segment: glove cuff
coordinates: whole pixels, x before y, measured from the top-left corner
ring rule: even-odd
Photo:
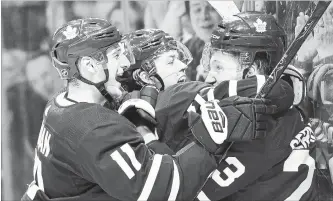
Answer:
[[[144,86],[140,91],[140,99],[142,99],[146,101],[152,105],[154,107],[156,106],[157,98],[158,98],[159,90],[154,86],[146,85],[148,86]]]
[[[188,122],[189,120],[190,130],[193,135],[202,146],[209,152],[215,154],[219,147],[218,146],[210,137],[209,133],[200,115],[194,112],[190,111],[188,115],[189,115]]]
[[[143,137],[145,144],[149,144],[150,142],[159,140],[159,138],[156,132],[156,128],[154,133],[148,133],[144,135],[143,136]]]

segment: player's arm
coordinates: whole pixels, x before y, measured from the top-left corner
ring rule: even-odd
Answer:
[[[217,85],[214,89],[214,94],[216,99],[221,100],[228,97],[238,95],[244,97],[253,97],[256,95],[260,88],[264,83],[266,79],[265,76],[259,75],[245,79],[239,80],[231,80],[223,81]],[[205,92],[204,90],[203,93]]]
[[[257,75],[246,79],[238,80],[230,80],[222,82],[214,88],[214,94],[216,99],[221,100],[228,97],[237,95],[243,97],[255,97],[266,80],[266,77],[262,75]],[[292,86],[286,81],[282,79],[279,79],[271,91],[266,98],[272,101],[272,104],[276,105],[279,111],[285,111],[290,108],[293,103],[294,97],[294,92]],[[204,89],[201,93],[205,96],[208,91],[208,89]]]
[[[77,151],[78,156],[82,165],[82,170],[87,180],[94,182],[101,186],[110,196],[120,200],[192,200],[205,182],[209,174],[217,167],[217,163],[214,157],[210,154],[199,144],[193,143],[181,154],[175,156],[155,154],[145,145],[141,136],[136,130],[135,126],[120,117],[121,120],[116,120],[105,125],[100,125],[83,138]]]
[[[142,136],[145,143],[150,149],[156,153],[160,154],[164,154],[173,155],[175,154],[173,150],[165,143],[159,140],[156,134],[152,133],[146,126],[141,126],[143,125],[139,126],[136,129],[141,135]]]
[[[172,155],[176,154],[175,153],[167,144],[158,140],[156,140],[149,142],[147,145],[148,147],[156,153]]]

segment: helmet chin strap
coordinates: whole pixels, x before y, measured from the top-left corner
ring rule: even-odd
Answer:
[[[98,83],[94,83],[86,79],[79,74],[75,77],[84,83],[95,86],[102,95],[109,103],[113,103],[114,101],[114,100],[111,95],[107,92],[105,85],[105,84],[109,79],[109,72],[106,68],[104,71],[106,75],[106,79],[103,81]]]

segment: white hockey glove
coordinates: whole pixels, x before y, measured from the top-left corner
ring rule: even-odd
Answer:
[[[159,92],[155,87],[149,86],[145,86],[139,91],[134,91],[128,94],[124,99],[118,110],[118,113],[124,116],[134,124],[134,125],[139,126],[144,125],[148,127],[154,132],[157,124],[155,117],[155,110],[154,108],[156,104],[158,93]]]

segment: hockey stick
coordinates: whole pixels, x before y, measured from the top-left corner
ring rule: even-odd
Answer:
[[[239,13],[240,11],[234,1],[230,0],[226,1],[219,1],[213,0],[215,1],[208,1],[208,2],[219,14],[222,18],[232,16]]]
[[[316,25],[319,20],[322,16],[328,7],[330,5],[331,1],[319,1],[315,9],[310,17],[301,31],[291,44],[282,57],[264,84],[260,89],[257,95],[256,94],[256,98],[264,98],[270,91],[274,86],[285,70],[300,48],[304,42],[305,40],[312,31]],[[231,142],[222,158],[225,158],[228,151],[234,143],[235,142]]]
[[[330,5],[331,1],[319,1],[312,14],[301,31],[291,44],[273,70],[264,84],[260,89],[260,90],[256,96],[256,98],[263,98],[267,96],[267,95],[274,86],[294,57],[308,36],[313,30],[317,23],[324,13],[328,7]]]

